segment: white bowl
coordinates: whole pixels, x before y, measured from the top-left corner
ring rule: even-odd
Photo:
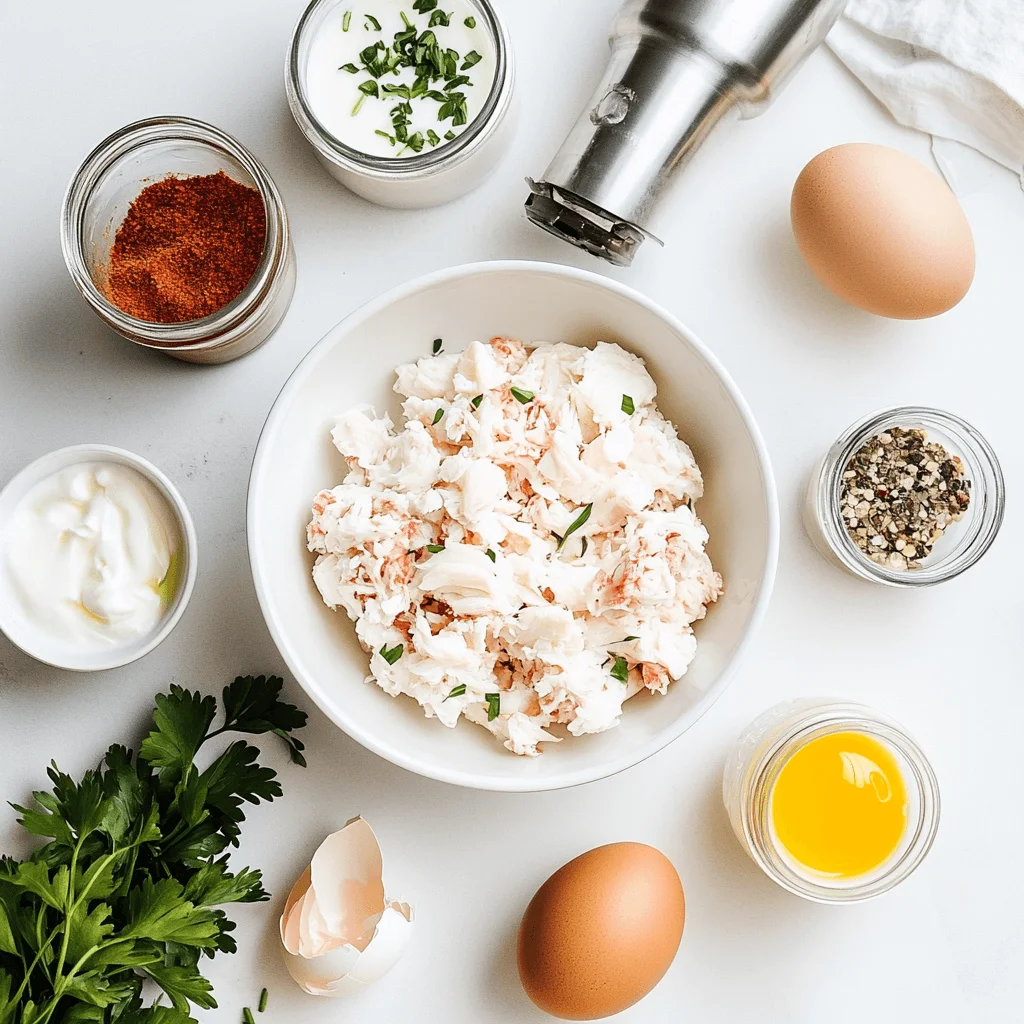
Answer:
[[[776,568],[778,544],[777,498],[767,450],[744,399],[713,355],[680,322],[634,291],[586,271],[539,263],[496,262],[453,268],[419,279],[367,304],[332,330],[304,359],[285,386],[268,419],[255,456],[248,498],[248,545],[255,586],[269,629],[290,670],[320,708],[350,736],[391,762],[428,777],[473,788],[521,792],[562,788],[609,776],[652,755],[692,726],[723,692],[768,604]],[[706,495],[696,508],[712,536],[709,551],[725,580],[726,593],[697,627],[698,653],[688,673],[663,696],[641,695],[627,702],[620,726],[600,735],[568,739],[530,760],[512,755],[483,729],[464,721],[455,731],[427,718],[411,698],[393,698],[365,680],[369,667],[346,615],[326,608],[311,578],[313,559],[304,546],[313,495],[340,482],[347,468],[329,439],[335,417],[354,405],[371,403],[400,423],[400,407],[392,387],[396,365],[430,354],[432,339],[441,337],[448,352],[496,335],[512,335],[528,342],[567,341],[584,345],[613,340],[644,358],[659,388],[658,404],[694,451],[706,481]]]
[[[17,646],[36,660],[61,669],[83,672],[101,671],[124,666],[141,658],[153,650],[171,633],[183,614],[193,591],[197,575],[197,540],[193,521],[181,495],[170,480],[155,466],[144,458],[123,449],[100,444],[82,444],[57,450],[39,458],[20,471],[0,492],[0,557],[3,551],[4,524],[29,491],[46,478],[72,466],[94,462],[112,463],[133,469],[150,482],[167,503],[178,525],[178,540],[182,561],[178,591],[156,627],[149,633],[128,644],[121,644],[100,650],[81,650],[59,641],[36,628],[23,614],[20,603],[10,591],[6,572],[0,570],[0,630]]]

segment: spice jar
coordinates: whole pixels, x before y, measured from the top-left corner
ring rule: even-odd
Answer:
[[[723,799],[736,836],[748,854],[766,874],[785,889],[808,900],[829,904],[858,902],[882,895],[906,879],[922,862],[934,843],[940,816],[940,795],[934,771],[918,745],[896,722],[869,708],[855,703],[812,698],[785,702],[767,710],[743,732],[727,759],[723,780]],[[817,876],[800,868],[779,841],[773,822],[772,794],[783,770],[796,753],[816,740],[842,733],[855,733],[886,748],[898,769],[905,792],[906,823],[895,850],[874,870],[852,878]]]
[[[864,580],[904,588],[934,585],[953,578],[975,564],[993,543],[1002,523],[1006,491],[999,461],[986,439],[961,418],[936,409],[906,406],[875,413],[853,424],[832,446],[810,479],[804,509],[804,525],[813,544],[829,561]],[[950,486],[963,487],[970,502],[955,521],[943,513],[926,544],[904,538],[903,522],[918,515],[925,524],[936,521],[929,509],[929,487],[915,485],[908,489],[911,501],[904,500],[900,514],[893,514],[894,498],[877,480],[883,473],[868,472],[866,482],[860,479],[861,467],[889,457],[889,447],[909,443],[916,445],[924,435],[924,452],[941,449],[955,469],[950,475],[957,479],[946,482],[940,473],[931,473],[941,491],[932,491],[943,510],[947,506],[941,494]],[[856,489],[855,500],[867,502],[858,511],[851,501],[851,488]],[[870,445],[881,437],[885,444]],[[878,552],[890,553],[884,560]]]
[[[287,312],[295,288],[295,260],[285,208],[277,188],[263,165],[235,139],[211,125],[182,117],[161,117],[130,124],[103,141],[86,159],[70,183],[62,208],[61,237],[64,259],[78,289],[103,322],[129,340],[191,363],[224,363],[251,352],[270,337]],[[207,316],[178,323],[158,323],[140,319],[122,310],[108,298],[106,283],[115,236],[133,203],[147,187],[166,178],[214,175],[220,173],[258,192],[265,210],[265,245],[254,272],[238,296]]]
[[[312,0],[295,27],[286,68],[286,90],[290,109],[299,128],[328,172],[352,191],[374,203],[394,208],[418,208],[444,204],[472,191],[488,177],[511,142],[514,131],[513,103],[514,81],[513,51],[507,29],[490,0],[465,0],[464,7],[474,12],[465,20],[483,34],[493,55],[493,78],[484,104],[457,137],[441,140],[436,147],[425,146],[413,156],[369,154],[356,149],[332,133],[317,114],[309,86],[311,53],[329,20],[347,33],[364,32],[364,18],[375,28],[380,27],[371,4],[366,15],[344,0]],[[359,74],[368,88],[380,88],[381,97],[395,87],[399,79],[377,81],[370,75]],[[365,37],[372,46],[378,32]],[[451,120],[436,125],[443,132]],[[337,74],[346,75],[345,67],[337,67]]]

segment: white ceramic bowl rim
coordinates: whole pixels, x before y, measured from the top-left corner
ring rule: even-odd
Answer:
[[[113,647],[105,652],[90,652],[77,661],[55,655],[40,648],[36,649],[9,634],[0,620],[0,630],[17,646],[35,660],[59,669],[80,672],[104,671],[125,666],[139,660],[160,645],[174,629],[184,613],[193,592],[198,572],[198,544],[193,520],[182,496],[170,479],[157,467],[143,457],[124,449],[104,444],[79,444],[55,450],[37,458],[14,475],[0,491],[0,508],[31,479],[33,484],[41,468],[50,464],[68,466],[79,463],[108,461],[112,458],[130,466],[151,482],[166,499],[180,527],[185,571],[173,604],[157,628],[138,641]]]
[[[748,649],[768,608],[777,567],[779,544],[779,518],[777,494],[768,450],[750,409],[733,380],[712,352],[677,318],[634,289],[589,271],[540,261],[503,260],[472,263],[439,270],[399,286],[358,307],[329,331],[307,354],[286,381],[261,432],[250,476],[247,506],[247,537],[251,570],[260,606],[275,644],[296,680],[307,678],[301,654],[279,630],[271,613],[263,562],[257,546],[251,543],[252,524],[259,511],[254,499],[265,464],[266,442],[276,431],[289,406],[289,398],[300,389],[331,349],[324,344],[343,328],[353,329],[400,300],[454,279],[513,271],[544,273],[592,285],[616,293],[653,313],[686,339],[714,371],[739,412],[755,448],[765,491],[768,537],[760,588],[746,631],[720,674],[718,685],[706,692],[687,712],[643,746],[595,767],[567,771],[557,777],[516,779],[483,777],[412,758],[404,750],[372,738],[341,709],[330,707],[311,689],[305,690],[323,712],[349,736],[388,761],[424,777],[469,788],[505,792],[535,792],[569,788],[612,776],[644,761],[672,743],[704,715],[725,690]]]

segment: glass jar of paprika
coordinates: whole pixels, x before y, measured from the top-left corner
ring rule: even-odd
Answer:
[[[62,209],[61,236],[64,258],[76,286],[96,313],[115,331],[137,344],[193,363],[224,363],[251,352],[270,337],[288,310],[295,286],[295,260],[285,208],[277,188],[263,165],[235,139],[209,124],[181,117],[159,117],[126,126],[102,142],[85,160],[69,186]],[[212,210],[225,225],[240,224],[238,239],[197,236]],[[179,263],[163,267],[162,232],[178,231]],[[222,262],[211,276],[209,260]],[[207,262],[190,263],[198,251]],[[187,232],[196,230],[195,245]]]

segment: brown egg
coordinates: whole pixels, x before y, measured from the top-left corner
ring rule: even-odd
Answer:
[[[799,175],[792,194],[791,217],[797,244],[810,269],[826,287],[851,304],[880,315],[900,319],[919,319],[943,313],[958,303],[970,288],[975,269],[975,252],[971,228],[955,196],[940,177],[904,153],[879,145],[856,143],[829,148],[811,160]]]
[[[637,843],[618,843],[595,849],[566,864],[545,882],[527,908],[518,935],[518,962],[521,981],[529,997],[542,1010],[564,1020],[594,1020],[621,1012],[649,993],[662,978],[675,957],[684,928],[685,900],[680,878],[670,861],[656,849]]]

